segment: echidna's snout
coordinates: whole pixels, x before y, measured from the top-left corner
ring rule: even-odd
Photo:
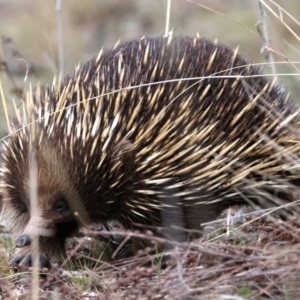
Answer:
[[[17,248],[21,248],[30,245],[33,240],[34,239],[38,237],[51,237],[55,236],[56,232],[56,228],[55,223],[51,220],[49,220],[37,214],[31,217],[30,220],[22,234],[18,237],[17,237],[15,241],[15,245]]]
[[[31,244],[31,241],[28,235],[27,234],[23,234],[17,238],[15,242],[15,246],[18,248],[22,248]]]

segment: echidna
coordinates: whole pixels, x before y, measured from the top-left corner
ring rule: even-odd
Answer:
[[[116,221],[128,230],[138,230],[151,229],[156,235],[166,235],[172,238],[182,238],[182,233],[171,226],[200,230],[200,224],[216,217],[226,208],[233,205],[246,204],[268,207],[297,199],[292,187],[299,178],[300,124],[299,112],[288,99],[284,91],[262,75],[259,70],[227,46],[198,38],[168,36],[155,38],[145,37],[115,46],[112,50],[103,52],[86,63],[77,67],[73,75],[53,83],[52,87],[44,91],[37,89],[34,93],[30,92],[14,126],[15,133],[4,141],[1,184],[7,219],[18,249],[11,262],[26,265],[30,263],[30,243],[34,237],[39,236],[41,254],[52,262],[58,262],[65,253],[65,239],[78,230],[82,223]],[[33,213],[30,209],[32,185],[36,185],[38,210]],[[135,251],[147,245],[146,241],[134,240],[133,247]],[[35,182],[31,180],[30,172],[37,174]]]

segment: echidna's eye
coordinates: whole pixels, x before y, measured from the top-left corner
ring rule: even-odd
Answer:
[[[67,201],[63,200],[59,200],[54,203],[54,207],[53,207],[56,212],[63,212],[69,209],[69,205],[68,205]]]

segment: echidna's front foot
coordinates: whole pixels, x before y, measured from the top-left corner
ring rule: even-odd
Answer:
[[[56,236],[51,238],[41,237],[39,239],[39,255],[38,259],[40,268],[46,268],[55,267],[61,265],[63,259],[66,255],[64,245],[64,239]],[[22,268],[26,268],[32,266],[31,240],[29,236],[24,234],[15,239],[15,245],[17,249],[15,254],[11,260],[9,261],[9,265],[17,265]]]
[[[27,268],[31,266],[32,266],[32,256],[30,252],[30,247],[25,247],[27,248],[19,249],[17,250],[15,255],[13,257],[9,262],[9,265],[17,265],[22,268]],[[45,255],[41,254],[39,254],[39,259],[38,257],[39,263],[39,268],[50,268],[51,264],[50,262]]]

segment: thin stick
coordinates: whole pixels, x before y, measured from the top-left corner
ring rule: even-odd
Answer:
[[[264,0],[259,0],[264,6],[269,11],[278,19],[281,21],[281,22],[294,37],[299,41],[300,41],[300,38],[294,30],[283,20],[282,13],[283,10],[281,8],[280,13],[281,14],[277,14],[270,6],[266,4]]]
[[[6,103],[3,90],[1,79],[0,80],[0,94],[2,99],[4,111],[5,116],[8,130],[9,134],[11,134],[12,133],[11,128],[9,121],[8,112]]]
[[[276,74],[276,70],[274,57],[272,51],[270,51],[271,40],[269,36],[266,19],[267,15],[262,4],[261,0],[258,0],[259,7],[260,13],[260,20],[258,24],[257,23],[257,28],[261,38],[262,39],[264,44],[263,48],[263,52],[265,50],[267,51],[266,58],[268,62],[270,62],[271,73]]]
[[[167,4],[166,19],[165,34],[165,36],[167,36],[169,32],[170,18],[171,2],[171,0],[167,0]]]
[[[61,15],[62,10],[61,8],[62,0],[56,0],[56,7],[55,7],[57,18],[57,27],[58,43],[59,61],[59,71],[62,73],[64,73],[64,57],[63,38],[63,33],[62,27],[63,29],[62,22],[62,13]]]
[[[29,163],[30,167],[29,169],[30,191],[30,199],[31,211],[31,215],[36,214],[38,210],[37,197],[37,169],[36,158],[34,148],[33,146],[29,153]],[[39,237],[34,237],[31,244],[32,262],[32,283],[31,300],[39,300]]]

